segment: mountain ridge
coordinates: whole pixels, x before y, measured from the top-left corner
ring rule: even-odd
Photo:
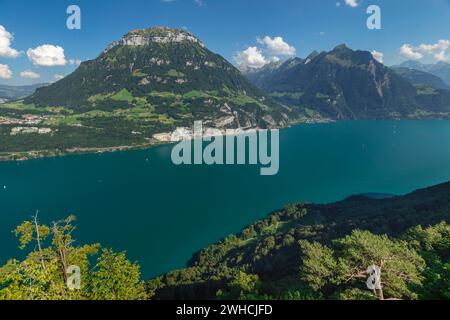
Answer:
[[[422,118],[448,118],[450,114],[450,102],[446,92],[427,88],[416,88],[408,81],[399,75],[395,71],[376,60],[370,52],[350,49],[344,44],[340,44],[330,51],[321,53],[315,52],[301,62],[289,67],[289,60],[271,69],[270,73],[263,69],[246,75],[250,81],[263,90],[267,92],[280,103],[295,109],[304,114],[315,114],[336,120],[351,119],[399,119]]]

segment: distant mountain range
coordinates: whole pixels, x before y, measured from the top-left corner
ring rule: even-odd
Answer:
[[[411,78],[419,78],[418,72],[400,72],[404,69],[392,69],[380,63],[368,51],[354,51],[344,45],[340,45],[329,52],[313,52],[307,59],[294,58],[286,61],[269,64],[263,68],[246,73],[248,79],[262,90],[267,92],[278,102],[306,115],[316,115],[337,120],[342,119],[395,119],[431,117],[433,118],[448,117],[450,113],[450,93],[443,89],[447,87],[440,79],[424,73],[420,74],[422,80],[420,86],[416,87],[414,81],[410,82]]]
[[[429,86],[438,89],[450,90],[450,86],[445,83],[441,78],[430,73],[414,69],[407,68],[403,67],[391,67],[394,71],[402,77],[409,82],[414,85],[420,85]]]
[[[1,85],[0,83],[0,99],[5,100],[12,100],[24,98],[34,93],[37,89],[49,85],[44,83],[42,84],[38,84],[22,86],[15,86]]]
[[[393,67],[398,67],[412,69],[429,73],[438,77],[442,79],[448,85],[450,85],[450,64],[444,62],[440,62],[435,64],[424,64],[420,62],[416,61],[407,61],[403,63]]]

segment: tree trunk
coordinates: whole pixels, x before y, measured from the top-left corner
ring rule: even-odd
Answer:
[[[39,212],[37,211],[34,217],[34,221],[36,233],[37,242],[39,254],[39,258],[41,263],[42,269],[45,270],[46,268],[44,257],[42,249],[40,236],[38,220],[38,214]]]
[[[62,274],[63,274],[64,282],[67,282],[67,264],[65,250],[65,246],[62,239],[61,240],[61,235],[57,225],[55,222],[53,226],[53,231],[56,247],[56,249],[58,253],[61,264]]]
[[[381,286],[379,290],[378,291],[377,289],[378,293],[379,300],[384,300],[384,296],[383,289]]]

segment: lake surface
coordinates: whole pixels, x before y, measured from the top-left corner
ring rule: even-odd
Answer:
[[[298,126],[280,131],[280,170],[277,176],[260,176],[259,166],[174,166],[170,157],[172,146],[163,146],[141,151],[73,156],[17,162],[0,162],[0,265],[8,258],[19,256],[18,243],[11,233],[15,226],[39,210],[42,223],[57,220],[72,214],[77,216],[75,239],[80,243],[101,243],[116,250],[126,250],[129,258],[140,263],[144,277],[149,278],[174,269],[184,267],[194,252],[232,233],[239,232],[242,228],[291,202],[307,201],[321,203],[336,201],[353,194],[370,193],[401,194],[450,180],[450,121],[444,121],[359,121]]]

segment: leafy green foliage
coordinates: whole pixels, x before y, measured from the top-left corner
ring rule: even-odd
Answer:
[[[18,236],[21,249],[33,248],[23,261],[10,260],[0,268],[0,300],[83,300],[87,299],[98,300],[127,300],[146,299],[147,295],[140,279],[140,274],[138,265],[127,260],[124,253],[115,253],[109,249],[102,249],[99,256],[100,245],[96,244],[91,245],[75,246],[72,234],[74,230],[73,221],[73,216],[49,226],[38,224],[37,215],[33,221],[26,221],[13,232]],[[71,290],[66,283],[71,275],[68,272],[69,266],[76,266],[80,268],[80,289]],[[98,256],[96,265],[92,265],[91,261],[94,256]]]
[[[135,262],[134,264],[127,260],[124,253],[115,253],[109,249],[104,249],[98,260],[95,270],[91,275],[91,283],[92,289],[91,298],[97,300],[127,300],[146,299],[146,294],[144,288],[140,280],[140,272],[139,267]]]
[[[447,224],[441,223],[433,227],[423,228],[421,225],[411,229],[402,237],[411,244],[411,247],[419,252],[426,262],[426,268],[423,274],[425,278],[424,285],[419,292],[420,297],[432,299],[450,299],[450,250],[450,230]]]
[[[299,243],[303,254],[301,272],[301,276],[306,283],[314,290],[321,290],[334,276],[337,271],[338,263],[334,256],[333,250],[316,242],[312,243],[304,240]]]
[[[366,271],[369,266],[376,265],[382,269],[382,284],[385,295],[390,298],[405,299],[414,299],[418,296],[410,289],[411,285],[421,285],[421,273],[425,267],[425,263],[418,253],[408,247],[406,242],[390,240],[386,235],[378,236],[367,232],[355,230],[352,234],[344,238],[333,241],[331,249],[317,244],[302,243],[301,248],[304,255],[300,272],[304,280],[314,289],[320,289],[327,285],[331,287],[335,286],[340,290],[351,290],[365,284],[367,277]],[[361,284],[361,277],[364,281]]]

